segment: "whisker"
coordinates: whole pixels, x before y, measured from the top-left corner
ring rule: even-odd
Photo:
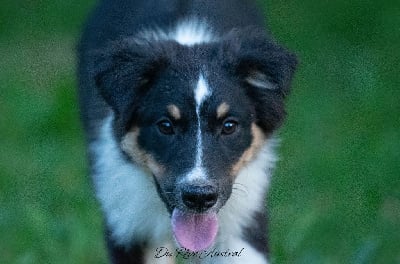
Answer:
[[[246,186],[242,184],[238,183],[234,183],[232,189],[232,194],[237,195],[235,194],[239,195],[240,194],[242,196],[248,196],[248,192]]]

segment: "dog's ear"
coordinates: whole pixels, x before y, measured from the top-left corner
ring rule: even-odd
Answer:
[[[112,43],[109,47],[102,51],[93,53],[94,59],[94,64],[92,67],[92,75],[100,94],[103,98],[111,107],[117,115],[124,114],[128,111],[131,111],[135,104],[146,92],[160,73],[168,64],[168,53],[163,46],[154,44],[144,41],[140,41],[133,39],[125,39]]]
[[[245,88],[248,95],[253,101],[257,117],[257,123],[264,131],[268,133],[273,131],[280,126],[285,116],[284,101],[284,97],[289,93],[290,85],[297,63],[295,55],[291,53],[271,40],[263,29],[253,28],[247,28],[243,30],[235,30],[229,33],[225,38],[222,45],[221,60],[225,62],[225,66],[231,74],[240,81],[241,85]]]
[[[288,94],[292,78],[297,65],[297,61],[296,56],[285,49],[276,43],[266,34],[265,30],[252,27],[239,30],[234,30],[227,34],[223,45],[225,61],[229,64],[235,75],[239,76],[243,82],[255,88],[269,90],[279,92],[284,96]]]

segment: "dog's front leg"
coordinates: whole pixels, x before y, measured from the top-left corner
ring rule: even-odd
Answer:
[[[116,245],[109,239],[107,239],[107,244],[110,261],[110,263],[115,264],[145,264],[145,250],[144,246],[139,245],[135,245],[128,248],[122,247]]]
[[[150,248],[146,249],[145,256],[145,263],[148,264],[175,264],[175,260],[176,256],[175,251],[171,250],[174,248],[171,242],[162,246],[152,247],[148,247]]]
[[[161,252],[162,248],[169,250],[172,247],[168,245],[161,247],[156,248],[152,247],[147,247],[142,244],[137,243],[132,246],[128,248],[122,247],[116,245],[107,237],[107,243],[110,260],[111,264],[175,264],[175,254],[168,254],[168,252]]]

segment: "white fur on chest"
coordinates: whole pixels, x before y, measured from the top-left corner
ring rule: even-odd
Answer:
[[[140,168],[125,160],[121,153],[112,135],[112,116],[106,118],[102,127],[99,139],[91,144],[91,150],[95,156],[94,173],[94,181],[97,197],[100,202],[113,238],[116,243],[122,245],[128,245],[132,240],[147,241],[159,245],[171,239],[171,227],[169,214],[164,204],[158,194],[152,176],[146,173]]]
[[[162,29],[158,27],[146,29],[139,33],[137,37],[142,38],[152,41],[159,41],[172,40],[177,42],[182,45],[188,46],[192,46],[198,44],[213,42],[217,41],[217,39],[214,35],[212,29],[208,25],[205,20],[200,19],[194,17],[180,20],[173,28],[169,29]]]
[[[218,262],[214,262],[211,260],[205,261],[205,263],[243,263],[266,264],[268,263],[263,254],[255,250],[248,242],[243,239],[245,235],[242,229],[252,223],[254,213],[261,210],[265,205],[265,195],[269,185],[271,173],[277,159],[274,150],[276,144],[275,140],[268,140],[255,159],[246,166],[239,174],[233,187],[238,189],[234,189],[230,198],[225,205],[219,212],[220,229],[218,238],[215,246],[222,249],[230,249],[235,251],[244,248],[243,255],[239,258],[222,260]]]

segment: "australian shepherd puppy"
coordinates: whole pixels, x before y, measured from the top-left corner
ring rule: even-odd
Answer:
[[[87,24],[79,46],[80,108],[87,138],[91,172],[96,195],[104,214],[107,244],[112,263],[155,263],[174,262],[172,257],[155,258],[155,254],[162,246],[173,252],[177,248],[183,248],[189,252],[201,252],[213,249],[220,250],[241,251],[233,257],[200,257],[195,260],[204,263],[240,263],[259,264],[268,262],[265,197],[272,169],[276,158],[274,154],[274,133],[285,117],[284,103],[296,65],[296,57],[276,43],[264,29],[265,21],[255,1],[246,0],[102,0],[93,12]]]

